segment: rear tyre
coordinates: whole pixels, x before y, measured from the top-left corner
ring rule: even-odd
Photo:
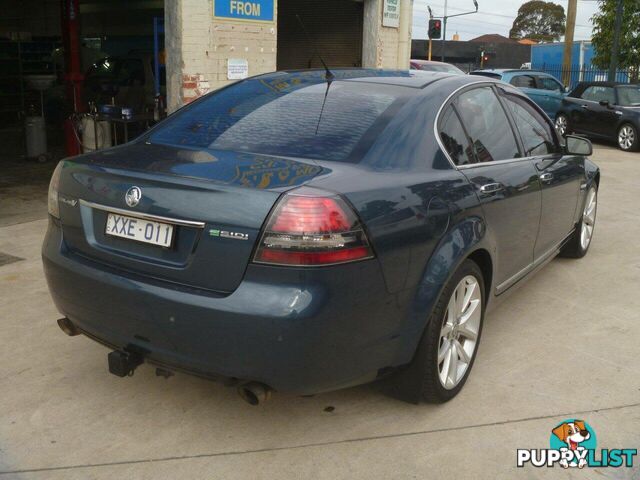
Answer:
[[[555,128],[559,135],[563,137],[571,133],[569,126],[568,118],[564,113],[560,113],[556,116],[555,123]]]
[[[624,151],[637,151],[640,146],[640,139],[637,130],[633,125],[627,123],[620,126],[618,132],[617,139],[617,143],[619,147]]]
[[[583,209],[583,214],[580,221],[570,239],[560,252],[560,256],[571,258],[581,258],[585,256],[590,246],[594,231],[597,211],[597,188],[595,184],[589,189],[585,198],[585,203]]]
[[[416,379],[420,382],[420,399],[430,403],[443,403],[455,397],[463,387],[472,368],[480,339],[485,308],[484,284],[481,270],[475,262],[467,259],[453,275],[442,292],[428,322],[412,366],[420,372]]]

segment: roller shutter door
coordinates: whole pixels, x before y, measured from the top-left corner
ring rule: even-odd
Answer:
[[[318,68],[322,66],[295,15],[300,16],[311,36],[315,40],[318,50],[330,67],[360,67],[362,62],[363,12],[363,3],[350,0],[278,0],[278,29],[277,66],[279,70],[311,68]]]

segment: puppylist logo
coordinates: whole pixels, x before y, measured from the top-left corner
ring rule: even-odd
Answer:
[[[626,448],[622,449],[605,449],[597,450],[597,443],[596,434],[593,428],[583,420],[575,419],[568,419],[559,423],[551,430],[550,439],[550,449],[517,449],[517,467],[523,467],[527,464],[537,467],[553,467],[557,464],[564,468],[576,467],[581,469],[585,467],[632,467],[637,453],[637,449]]]

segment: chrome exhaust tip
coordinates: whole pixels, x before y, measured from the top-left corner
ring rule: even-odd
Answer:
[[[238,393],[242,399],[251,405],[256,406],[265,402],[271,398],[272,390],[268,386],[255,382],[252,382],[238,386]]]
[[[68,318],[64,317],[65,318],[57,319],[57,323],[59,327],[63,332],[69,336],[78,336],[81,332],[77,328]]]

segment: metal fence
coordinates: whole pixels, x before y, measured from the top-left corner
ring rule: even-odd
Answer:
[[[544,63],[541,65],[532,65],[532,69],[542,71],[552,75],[562,82],[565,73],[569,73],[570,82],[569,87],[574,88],[579,82],[586,81],[608,81],[608,70],[600,69],[594,66],[581,66],[583,67],[574,66],[568,69],[564,69],[562,65],[548,64]],[[639,67],[634,68],[622,69],[617,69],[615,81],[625,83],[639,83]]]

